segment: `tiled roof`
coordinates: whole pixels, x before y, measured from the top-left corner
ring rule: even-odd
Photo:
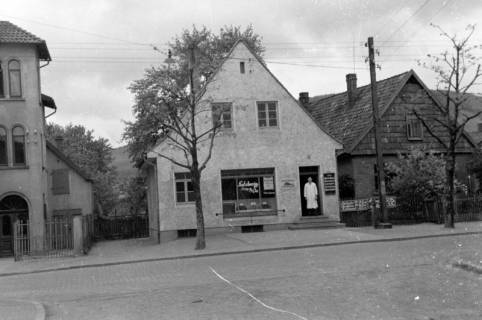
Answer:
[[[41,39],[27,31],[15,25],[8,21],[0,21],[0,43],[12,43],[35,44],[39,52],[39,58],[43,60],[51,60],[51,58],[45,41]]]
[[[372,115],[371,88],[369,84],[365,86],[358,87],[356,93],[356,98],[353,105],[349,107],[348,100],[348,96],[346,92],[337,94],[320,96],[311,98],[307,108],[316,120],[324,128],[332,135],[343,142],[344,152],[350,152],[373,125]],[[378,104],[379,104],[380,116],[386,110],[391,102],[403,85],[413,73],[413,71],[409,71],[377,82]]]

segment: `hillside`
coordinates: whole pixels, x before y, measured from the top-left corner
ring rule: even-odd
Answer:
[[[137,169],[133,167],[133,165],[130,161],[128,154],[127,146],[121,146],[123,147],[114,148],[112,151],[112,155],[114,159],[113,164],[117,169],[118,175],[120,179],[124,178],[138,175],[137,174]]]

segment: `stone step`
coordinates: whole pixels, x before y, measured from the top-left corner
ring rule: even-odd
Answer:
[[[335,220],[326,218],[327,219],[311,220],[301,219],[292,223],[289,227],[287,228],[291,230],[304,229],[321,229],[338,228],[342,228],[346,225]]]

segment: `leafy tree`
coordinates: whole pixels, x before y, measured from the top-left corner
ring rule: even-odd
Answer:
[[[87,129],[81,125],[75,125],[69,124],[64,127],[53,123],[48,123],[46,130],[46,138],[53,142],[58,136],[63,137],[56,144],[59,149],[88,175],[94,181],[93,185],[94,189],[96,207],[100,216],[113,210],[117,196],[114,190],[114,186],[116,181],[116,174],[115,169],[112,165],[112,149],[107,139],[101,138],[95,138],[92,131]]]
[[[446,194],[446,187],[445,160],[443,156],[438,156],[431,152],[426,152],[420,149],[413,149],[406,155],[399,155],[397,162],[387,162],[385,170],[391,177],[389,184],[394,193],[399,197],[398,201],[402,203],[421,203],[429,199],[439,198]]]
[[[153,148],[156,143],[162,139],[170,146],[171,150],[157,153],[159,157],[166,159],[178,166],[190,170],[196,209],[197,232],[196,249],[205,249],[204,222],[201,194],[201,174],[211,157],[215,136],[221,125],[220,121],[209,128],[198,129],[195,120],[199,113],[208,111],[201,107],[197,94],[212,75],[221,62],[227,55],[235,42],[242,39],[260,56],[264,50],[259,36],[253,32],[252,26],[248,26],[243,32],[240,27],[229,26],[221,29],[219,35],[214,34],[205,27],[199,30],[195,27],[190,30],[185,30],[169,44],[169,58],[171,63],[146,70],[144,78],[133,82],[129,89],[135,96],[135,104],[132,109],[136,120],[132,122],[127,122],[123,137],[128,143],[131,158],[135,161],[141,159],[145,153]],[[184,159],[180,160],[173,155],[173,149],[183,155]],[[201,151],[203,145],[207,152]]]
[[[131,215],[135,215],[144,214],[147,210],[147,205],[146,182],[144,177],[138,176],[125,178],[120,184],[119,187],[120,194],[123,196],[122,205],[127,207]]]
[[[443,147],[446,153],[446,178],[449,191],[446,195],[447,199],[447,211],[445,215],[445,227],[454,228],[456,183],[455,177],[456,159],[456,147],[463,135],[465,126],[467,122],[479,116],[482,111],[471,114],[463,114],[463,105],[470,97],[468,91],[476,85],[478,80],[482,75],[480,57],[476,56],[475,52],[480,46],[470,45],[469,41],[475,30],[475,25],[468,25],[466,29],[468,33],[463,37],[451,36],[438,26],[432,25],[440,31],[441,36],[448,40],[451,46],[451,53],[447,49],[438,55],[427,55],[432,62],[420,64],[436,73],[438,80],[437,91],[443,98],[439,110],[444,118],[440,119],[436,116],[430,117],[420,114],[414,110],[416,116],[427,130]],[[448,140],[437,134],[436,127],[442,127]]]

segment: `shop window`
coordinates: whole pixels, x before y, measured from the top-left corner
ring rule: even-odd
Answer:
[[[2,61],[0,61],[0,98],[4,98],[5,96],[4,85],[3,76]]]
[[[175,178],[176,200],[177,203],[187,203],[195,201],[194,196],[194,192],[191,179],[191,173],[175,173]]]
[[[409,116],[408,114],[406,120],[407,134],[407,138],[410,140],[422,140],[423,136],[423,130],[422,123],[419,119],[414,116]]]
[[[12,130],[13,152],[13,164],[19,166],[24,165],[26,164],[26,160],[25,137],[25,131],[23,127],[19,126],[15,126]]]
[[[278,112],[277,103],[275,102],[259,102],[257,103],[258,115],[258,124],[260,128],[269,127],[277,127],[278,125]]]
[[[70,194],[69,174],[69,170],[67,169],[56,169],[58,170],[53,170],[52,175],[52,191],[54,195]]]
[[[0,126],[0,166],[4,166],[8,165],[7,143],[7,132],[5,128]]]
[[[22,95],[21,84],[21,75],[20,62],[17,60],[10,60],[8,64],[9,85],[9,89],[10,97],[21,97]]]
[[[245,212],[258,211],[276,211],[276,196],[274,172],[274,168],[263,168],[261,169],[233,170],[227,170],[221,171],[221,178],[223,209],[223,215],[232,215],[241,214]]]
[[[231,129],[233,128],[232,123],[232,103],[213,103],[212,105],[213,123],[214,126],[220,126],[220,128],[225,129]]]

